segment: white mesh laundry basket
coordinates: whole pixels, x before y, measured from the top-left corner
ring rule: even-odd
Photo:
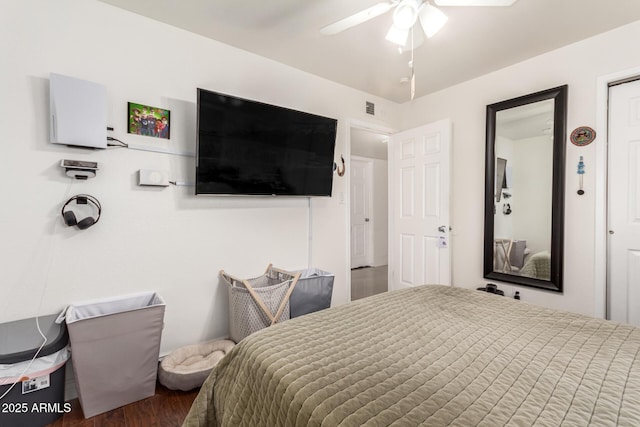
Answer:
[[[300,276],[300,273],[292,273],[269,265],[263,275],[255,278],[242,280],[234,277],[221,270],[220,277],[229,287],[230,338],[237,343],[247,336],[259,330],[290,318],[290,311],[289,298]]]

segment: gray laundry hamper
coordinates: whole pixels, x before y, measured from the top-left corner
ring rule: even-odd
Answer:
[[[230,275],[221,270],[220,277],[227,285],[229,289],[229,306],[230,338],[237,343],[247,336],[259,330],[280,322],[290,319],[290,310],[289,299],[300,277],[300,273],[292,273],[269,265],[263,275],[250,279],[240,279]]]
[[[154,395],[156,384],[160,344],[166,302],[155,292],[142,293],[70,305],[66,310],[66,320],[71,346],[72,363],[80,402],[85,418],[94,416]]]
[[[296,286],[290,298],[290,316],[292,318],[329,308],[331,304],[334,279],[334,274],[317,268],[310,268],[299,271],[300,277]]]

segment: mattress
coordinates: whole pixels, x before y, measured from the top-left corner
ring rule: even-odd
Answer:
[[[184,426],[480,426],[557,426],[640,426],[640,329],[627,325],[531,305],[525,302],[471,290],[440,286],[424,286],[379,295],[294,319],[260,331],[242,340],[215,368],[204,384],[184,422]]]

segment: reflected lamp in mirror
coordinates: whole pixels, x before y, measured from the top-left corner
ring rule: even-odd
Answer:
[[[488,105],[486,127],[484,271],[485,278],[558,292],[562,292],[563,257],[565,150],[567,85]]]

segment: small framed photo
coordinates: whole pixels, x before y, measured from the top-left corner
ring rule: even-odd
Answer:
[[[128,133],[166,139],[170,139],[170,111],[163,109],[144,105],[136,103],[128,102]]]

